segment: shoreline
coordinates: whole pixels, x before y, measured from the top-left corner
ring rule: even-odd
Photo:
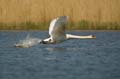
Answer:
[[[120,32],[120,30],[66,30],[66,32],[73,31],[78,31],[82,32],[80,31],[85,32],[85,31],[88,32],[86,31],[93,32],[97,32],[95,31],[100,32],[98,31],[103,32],[101,31],[105,32],[104,31],[108,32],[112,31],[110,32]],[[39,31],[49,31],[47,30],[0,30],[0,32],[11,32],[9,31],[14,32],[22,32],[26,31],[26,32]]]

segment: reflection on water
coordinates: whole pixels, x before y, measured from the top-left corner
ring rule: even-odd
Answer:
[[[72,51],[76,52],[75,51],[77,52],[81,50],[92,50],[94,48],[90,47],[92,48],[82,47],[48,47],[44,49],[48,50],[50,52],[65,52],[69,51],[74,52]],[[97,49],[99,49],[98,47]],[[95,47],[95,49],[96,49],[96,48]]]
[[[50,47],[45,49],[51,52],[57,51],[62,52],[68,51],[67,50],[67,48],[59,47]]]

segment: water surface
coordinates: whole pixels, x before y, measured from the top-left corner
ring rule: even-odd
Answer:
[[[35,31],[27,32],[24,31],[20,32],[0,32],[0,79],[120,79],[120,32],[114,32],[116,31],[108,32],[103,32],[105,31],[99,32],[91,32],[87,31],[83,32],[77,31],[68,32],[72,34],[83,35],[95,34],[97,37],[96,39],[84,39],[78,40],[80,39],[69,40],[59,44],[53,45],[49,44],[49,45],[40,44],[30,48],[17,48],[13,47],[14,44],[20,40],[26,38],[27,34],[31,34],[30,35],[38,38],[43,39],[49,36],[47,31]]]

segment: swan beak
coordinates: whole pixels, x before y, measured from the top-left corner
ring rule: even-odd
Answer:
[[[96,38],[96,36],[95,35],[91,35],[92,38]]]

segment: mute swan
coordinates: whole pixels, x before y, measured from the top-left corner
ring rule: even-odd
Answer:
[[[40,43],[47,44],[54,44],[62,42],[69,39],[76,39],[74,38],[82,39],[95,38],[97,37],[93,35],[84,36],[80,36],[76,35],[68,34],[65,33],[65,27],[67,23],[69,17],[67,16],[61,16],[59,17],[58,17],[52,20],[50,24],[49,31],[49,33],[50,37],[45,39],[41,41],[40,42]]]
[[[36,45],[40,43],[45,44],[54,44],[62,42],[69,39],[85,39],[92,38],[96,38],[96,37],[92,35],[84,36],[80,36],[76,35],[68,34],[65,33],[65,27],[67,23],[68,19],[68,16],[60,16],[62,17],[58,17],[52,20],[50,24],[49,31],[49,33],[50,37],[43,40],[36,38],[32,38],[28,36],[30,35],[27,36],[25,40],[22,40],[18,43],[13,46],[18,47],[26,48]]]

